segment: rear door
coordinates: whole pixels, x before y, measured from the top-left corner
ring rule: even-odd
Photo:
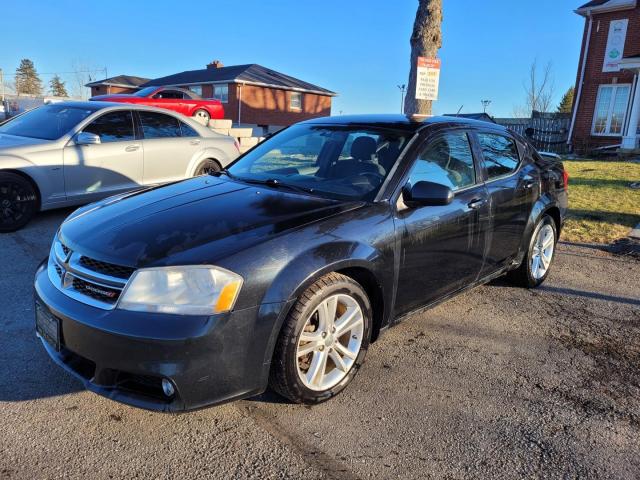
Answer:
[[[476,131],[475,138],[481,155],[489,202],[491,220],[485,265],[483,269],[483,275],[487,275],[509,263],[516,255],[521,244],[523,234],[539,188],[539,175],[536,168],[530,163],[521,158],[521,149],[514,138],[507,134],[488,131]]]
[[[64,172],[66,193],[69,198],[83,198],[88,202],[117,192],[136,188],[142,183],[143,167],[142,143],[135,138],[133,113],[129,110],[120,110],[104,113],[81,130],[100,136],[101,144],[77,145],[71,140],[64,149]]]
[[[451,130],[429,139],[421,148],[404,184],[410,186],[419,181],[428,181],[446,185],[454,191],[455,197],[451,204],[443,206],[427,206],[408,208],[399,198],[396,224],[400,229],[401,252],[396,303],[396,314],[402,314],[430,303],[475,281],[482,269],[488,213],[487,193],[478,170],[470,143],[469,132],[462,130]]]
[[[178,180],[185,178],[191,160],[200,148],[200,138],[195,131],[186,125],[184,136],[182,130],[180,121],[174,116],[160,113],[140,110],[137,113],[143,138],[142,142],[144,150],[144,168],[143,181],[144,185],[163,183]]]

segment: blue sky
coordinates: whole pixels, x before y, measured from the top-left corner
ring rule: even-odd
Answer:
[[[416,0],[264,0],[181,2],[158,0],[149,3],[114,0],[99,2],[32,0],[25,2],[10,2],[3,10],[0,38],[0,68],[11,75],[22,58],[32,58],[39,72],[70,72],[78,67],[107,68],[109,76],[127,74],[154,77],[200,68],[213,59],[219,59],[226,65],[257,63],[333,90],[340,94],[334,101],[334,113],[397,112],[400,107],[400,93],[396,85],[407,82],[409,63],[409,39],[417,5]],[[481,99],[491,99],[490,113],[499,116],[511,116],[514,106],[523,103],[523,84],[530,64],[536,57],[539,63],[553,62],[557,100],[575,81],[583,23],[583,19],[572,12],[583,2],[571,0],[444,0],[443,49],[439,52],[443,62],[440,97],[434,108],[436,113],[451,113],[463,106],[463,112],[481,111]],[[69,84],[74,83],[74,75],[62,74]]]

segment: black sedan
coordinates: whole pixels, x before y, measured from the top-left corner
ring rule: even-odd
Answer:
[[[294,402],[314,404],[331,398],[347,386],[362,365],[368,348],[385,329],[413,313],[504,274],[523,287],[536,287],[548,276],[567,206],[567,175],[559,161],[541,157],[526,140],[497,125],[454,118],[432,118],[418,122],[401,116],[361,116],[317,119],[294,125],[263,142],[223,171],[172,184],[113,197],[77,210],[59,227],[48,258],[36,273],[36,330],[50,356],[95,392],[132,405],[161,411],[182,411],[255,395],[270,387]]]

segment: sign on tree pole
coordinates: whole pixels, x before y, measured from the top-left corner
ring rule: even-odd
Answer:
[[[433,101],[438,99],[440,74],[441,64],[441,60],[436,58],[418,57],[417,60],[416,72],[417,76],[416,81],[416,91],[415,98],[419,100],[429,100]]]

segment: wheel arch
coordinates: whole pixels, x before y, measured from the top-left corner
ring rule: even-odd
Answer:
[[[391,315],[392,289],[384,283],[384,276],[382,272],[386,271],[382,254],[370,246],[359,243],[347,242],[337,242],[321,246],[322,251],[314,250],[306,251],[294,260],[273,279],[262,300],[262,305],[283,304],[271,332],[265,351],[264,365],[270,364],[277,339],[285,320],[298,297],[310,286],[323,276],[333,272],[342,274],[351,278],[361,285],[369,297],[373,309],[372,342],[378,338],[381,330]],[[330,255],[334,258],[328,262],[326,255]]]
[[[559,238],[562,225],[562,219],[560,207],[549,195],[543,195],[535,203],[530,213],[525,229],[517,256],[514,267],[516,267],[520,265],[529,246],[529,240],[538,222],[544,215],[548,214],[554,221],[557,233],[557,239]]]

